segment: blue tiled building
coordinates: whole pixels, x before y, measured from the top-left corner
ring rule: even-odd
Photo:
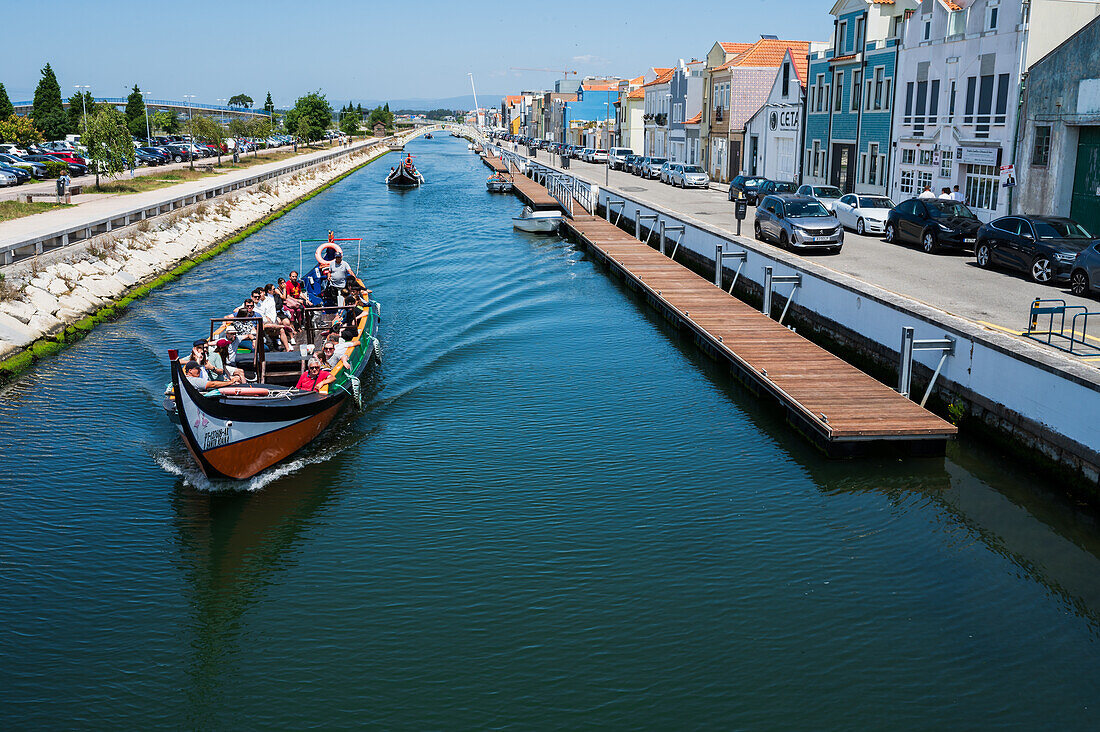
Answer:
[[[811,53],[809,61],[803,179],[806,183],[834,185],[843,191],[884,194],[888,191],[891,133],[898,45],[907,13],[912,13],[920,4],[915,0],[838,0],[831,11],[834,18],[834,33],[829,49]]]

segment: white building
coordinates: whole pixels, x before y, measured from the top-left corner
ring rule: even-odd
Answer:
[[[676,68],[658,68],[659,75],[652,81],[643,86],[645,97],[643,110],[644,130],[644,150],[640,153],[647,156],[668,157],[668,116],[670,105],[670,81]]]
[[[803,116],[802,109],[806,86],[807,58],[797,58],[787,49],[766,102],[747,122],[745,128],[746,151],[743,168],[746,175],[767,177],[772,180],[800,182],[800,154]]]
[[[959,186],[967,204],[985,222],[1008,213],[1009,199],[1007,183],[1016,157],[1015,140],[1021,81],[1027,68],[1099,14],[1100,2],[1052,0],[924,0],[904,24],[897,68],[892,136],[894,174],[889,193],[897,202],[919,194],[928,185],[937,195],[943,187]]]

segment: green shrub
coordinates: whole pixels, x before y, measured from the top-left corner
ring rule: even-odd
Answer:
[[[63,161],[51,162],[53,161],[41,163],[46,166],[46,175],[50,178],[58,178],[62,173],[68,171],[68,164]]]

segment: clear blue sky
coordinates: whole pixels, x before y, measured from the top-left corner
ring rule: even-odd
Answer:
[[[50,3],[4,1],[0,77],[13,101],[30,100],[45,62],[51,62],[66,98],[74,92],[74,84],[89,84],[95,96],[123,96],[135,82],[158,98],[178,98],[192,92],[198,101],[213,103],[241,92],[261,103],[268,89],[279,107],[290,105],[298,95],[319,88],[332,100],[442,98],[470,93],[467,72],[474,72],[480,102],[525,88],[545,88],[558,77],[551,73],[510,71],[510,67],[574,69],[583,74],[639,75],[648,66],[669,66],[679,58],[703,57],[714,41],[754,41],[763,33],[797,40],[825,40],[831,31],[830,0],[741,0],[682,2],[498,1],[474,3],[403,0],[366,3],[337,0],[314,2],[275,0],[196,0],[169,4],[123,0],[56,0]]]

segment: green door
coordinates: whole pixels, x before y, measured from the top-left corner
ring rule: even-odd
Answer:
[[[1094,236],[1100,237],[1100,126],[1080,127],[1080,132],[1071,207],[1071,218],[1081,224]]]

